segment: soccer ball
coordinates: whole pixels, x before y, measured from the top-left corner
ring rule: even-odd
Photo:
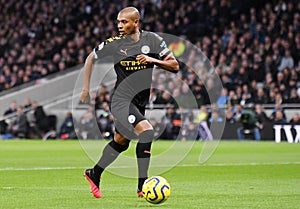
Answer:
[[[159,204],[165,201],[169,198],[170,194],[170,185],[165,178],[164,178],[160,176],[155,176],[151,177],[146,180],[145,181],[142,188],[144,198],[150,203],[155,204]]]

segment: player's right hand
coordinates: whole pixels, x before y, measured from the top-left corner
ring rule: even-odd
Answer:
[[[89,90],[85,89],[83,89],[81,93],[80,99],[80,103],[81,102],[86,104],[89,103],[90,99]]]

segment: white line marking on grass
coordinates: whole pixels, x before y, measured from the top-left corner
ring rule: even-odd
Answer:
[[[218,166],[222,167],[222,166],[226,167],[224,166],[252,166],[269,165],[289,165],[300,164],[300,162],[250,162],[246,163],[219,163],[205,164],[202,166]]]
[[[0,171],[33,171],[38,170],[36,171],[45,170],[64,170],[79,169],[83,169],[86,167],[40,167],[18,168],[11,167],[8,167],[4,168],[0,168]]]
[[[55,186],[51,187],[27,187],[29,186],[23,187],[19,186],[15,187],[8,186],[10,187],[0,187],[0,189],[7,190],[21,189],[24,190],[52,190],[57,191],[58,189],[61,190],[76,191],[74,190],[81,191],[87,190],[83,188],[73,187],[59,187]]]
[[[7,187],[2,187],[2,189],[5,189],[10,190],[15,188],[13,187],[9,187],[11,186]]]
[[[222,167],[229,166],[252,166],[271,165],[296,165],[300,164],[300,162],[257,162],[259,163],[254,162],[251,162],[247,163],[222,163],[202,164],[180,164],[173,167],[184,167],[203,166],[207,166],[211,167],[218,166]],[[21,168],[7,167],[5,168],[0,168],[0,171],[33,171],[52,170],[66,170],[81,169],[85,169],[88,167],[41,167]],[[134,168],[137,166],[111,166],[108,168],[115,169],[119,169]],[[169,165],[156,165],[154,166],[150,166],[154,168],[157,167],[169,167]]]

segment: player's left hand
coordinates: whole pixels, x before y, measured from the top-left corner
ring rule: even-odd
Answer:
[[[152,63],[154,58],[148,56],[144,54],[139,54],[141,55],[137,55],[136,60],[143,64]]]

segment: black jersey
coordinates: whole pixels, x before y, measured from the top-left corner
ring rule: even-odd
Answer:
[[[117,75],[117,79],[113,94],[114,97],[118,96],[118,99],[123,99],[132,102],[136,105],[145,106],[148,102],[150,94],[150,88],[152,80],[152,73],[154,65],[150,63],[146,64],[143,64],[136,60],[136,56],[140,54],[145,54],[148,56],[158,59],[164,59],[170,52],[164,40],[158,35],[154,33],[145,31],[140,31],[140,40],[134,43],[129,36],[119,36],[107,39],[94,49],[94,54],[96,59],[100,57],[113,56],[114,68]]]

